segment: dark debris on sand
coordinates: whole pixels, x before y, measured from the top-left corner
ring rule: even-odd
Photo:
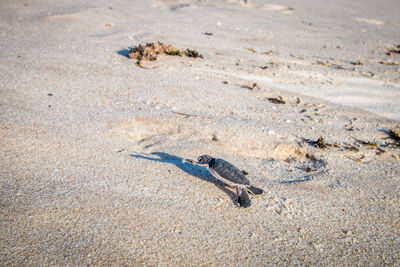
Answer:
[[[142,61],[153,61],[157,60],[158,55],[164,54],[174,56],[184,56],[196,58],[202,58],[204,57],[195,50],[188,49],[184,50],[180,50],[176,48],[171,45],[160,42],[156,42],[152,43],[148,43],[145,45],[140,44],[136,46],[132,47],[128,53],[128,57],[137,60],[137,64],[142,67]]]
[[[318,148],[323,149],[325,149],[331,146],[330,144],[327,144],[322,136],[320,136],[320,138],[318,140],[313,142],[313,145]]]
[[[400,142],[400,133],[399,129],[397,129],[393,127],[389,132],[390,138],[398,142]],[[400,128],[399,126],[398,128]]]

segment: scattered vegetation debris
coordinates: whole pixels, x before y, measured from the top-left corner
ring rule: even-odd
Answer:
[[[389,135],[391,139],[395,140],[396,142],[400,142],[400,129],[399,131],[400,126],[396,127],[394,127],[389,131]]]
[[[375,75],[375,73],[368,71],[369,72],[362,71],[358,71],[359,74],[366,77],[374,77]]]
[[[321,149],[325,149],[333,145],[329,144],[327,144],[322,136],[320,136],[320,137],[317,141],[313,141],[312,144],[316,147]]]
[[[276,63],[272,61],[269,62],[265,64],[266,65],[259,67],[264,70],[267,69],[272,69],[277,67],[281,64],[277,63]]]
[[[379,61],[379,63],[384,65],[399,66],[400,64],[399,63],[391,61]]]
[[[352,156],[348,156],[348,158],[356,162],[360,162],[360,164],[365,157],[365,155],[360,155],[360,157],[358,158]]]
[[[142,62],[143,60],[153,61],[157,60],[157,55],[164,54],[174,56],[184,56],[198,58],[204,58],[195,50],[188,49],[184,50],[180,50],[170,45],[165,44],[160,42],[153,43],[148,43],[145,45],[139,44],[138,46],[132,47],[128,53],[128,57],[132,58],[137,60],[137,64],[143,68]]]
[[[347,68],[346,68],[340,65],[332,63],[320,61],[321,60],[317,60],[316,63],[319,65],[330,67],[341,70],[352,70]]]
[[[188,57],[199,58],[203,58],[203,56],[197,52],[197,50],[186,49],[184,53],[184,55],[186,55]]]
[[[256,53],[256,50],[255,49],[250,47],[251,48],[244,48],[247,50],[251,52]]]
[[[247,84],[241,85],[239,84],[240,87],[245,88],[250,90],[254,90],[256,88],[260,89],[260,87],[256,84],[258,83],[253,82],[255,83],[253,83],[250,85],[245,85]]]
[[[304,60],[304,57],[302,56],[297,56],[293,54],[290,54],[291,57],[298,59]]]
[[[219,141],[219,140],[216,135],[217,134],[213,134],[211,140],[215,142]]]
[[[178,112],[172,111],[172,113],[179,115],[181,115],[187,117],[197,117],[207,119],[211,119],[211,117],[198,115],[194,114],[189,114]]]
[[[53,96],[53,94],[51,93],[46,94],[49,96]]]
[[[281,96],[279,96],[275,97],[267,98],[267,100],[274,104],[286,104],[286,103]]]
[[[306,168],[305,169],[306,172],[312,172],[316,170],[314,170],[309,167],[308,167]]]
[[[359,152],[359,149],[356,147],[354,146],[349,147],[345,148],[349,151],[355,152]]]
[[[203,33],[205,34],[204,35],[212,36],[214,34],[212,33],[207,31]]]
[[[384,153],[386,153],[386,151],[384,149],[377,147],[376,155],[380,155]]]
[[[223,81],[223,84],[228,84],[228,81]]]
[[[377,147],[377,143],[373,141],[367,141],[359,140],[359,142],[365,146],[372,147]]]
[[[190,159],[184,159],[183,161],[184,163],[187,162],[191,164],[194,164],[196,162],[194,160]]]
[[[395,53],[400,54],[400,45],[397,45],[396,48],[393,48],[388,51],[388,53]]]
[[[113,26],[110,24],[105,24],[106,29],[107,28],[111,28]]]
[[[363,63],[359,60],[354,61],[350,62],[352,65],[363,65]]]
[[[327,63],[319,60],[315,62],[317,63],[317,64],[325,66],[329,66],[331,65]]]
[[[275,52],[273,50],[269,50],[264,52],[261,54],[268,55],[272,54]]]
[[[337,142],[335,142],[331,145],[336,148],[340,148],[341,147],[339,143]]]

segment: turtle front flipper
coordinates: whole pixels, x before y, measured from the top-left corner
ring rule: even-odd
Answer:
[[[241,207],[246,208],[250,206],[251,205],[251,201],[247,192],[247,191],[246,187],[242,185],[238,185],[237,188],[237,192],[238,202]]]

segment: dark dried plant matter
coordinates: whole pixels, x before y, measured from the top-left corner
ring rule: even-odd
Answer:
[[[184,50],[180,50],[176,48],[171,45],[159,42],[149,43],[145,45],[140,44],[131,48],[127,56],[130,58],[136,59],[139,66],[143,67],[142,61],[153,61],[157,60],[158,55],[163,54],[174,56],[184,56],[196,58],[202,58],[204,57],[195,50],[188,49]]]
[[[400,126],[396,127],[393,127],[389,132],[390,138],[398,142],[400,142]]]
[[[318,140],[313,142],[315,147],[323,149],[327,148],[328,146],[332,146],[331,145],[326,143],[323,137],[321,136]]]
[[[279,97],[275,97],[267,98],[269,102],[270,101],[271,103],[278,104],[284,104],[286,103],[281,96],[277,96]]]
[[[239,86],[246,89],[252,90],[256,88],[260,89],[260,87],[256,84],[258,83],[253,82],[255,83],[253,83],[250,85],[246,84],[240,85]]]
[[[389,52],[396,53],[400,54],[400,45],[397,45],[395,48],[389,49]]]

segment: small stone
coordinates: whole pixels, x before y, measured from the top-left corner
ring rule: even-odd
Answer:
[[[270,135],[275,135],[275,132],[273,130],[269,129],[268,131],[267,129],[267,134]]]

